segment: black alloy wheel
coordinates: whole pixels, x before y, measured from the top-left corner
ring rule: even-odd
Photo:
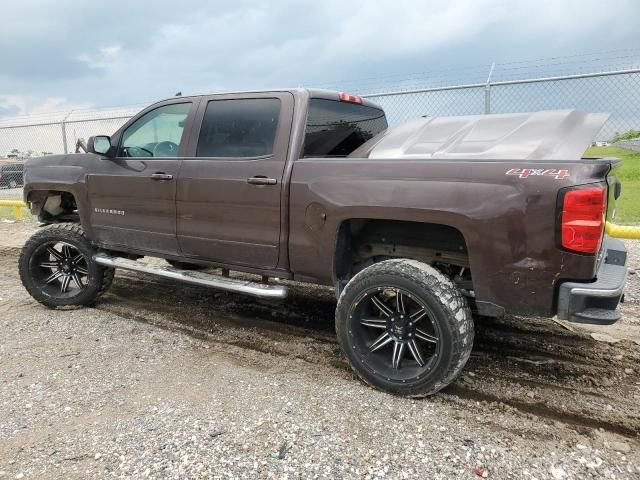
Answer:
[[[376,263],[359,272],[350,280],[341,293],[336,311],[336,331],[340,345],[355,372],[368,384],[394,394],[416,397],[431,395],[442,389],[458,376],[470,356],[474,337],[473,319],[465,298],[451,280],[430,265],[411,259],[391,259]]]

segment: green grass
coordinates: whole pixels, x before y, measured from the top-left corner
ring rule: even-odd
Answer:
[[[11,207],[0,207],[0,220],[7,219],[12,219],[13,217],[13,212]]]
[[[14,209],[13,207],[8,207],[0,206],[0,220],[4,220],[6,219],[11,220],[15,220]],[[22,212],[23,220],[33,218],[27,209],[23,207]]]
[[[616,147],[591,147],[585,152],[585,156],[610,157],[616,157],[623,160],[622,164],[615,173],[622,184],[622,192],[621,196],[617,201],[617,211],[615,223],[622,224],[633,225],[640,224],[640,152],[637,152]]]

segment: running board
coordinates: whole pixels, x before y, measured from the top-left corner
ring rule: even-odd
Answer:
[[[97,264],[113,268],[118,268],[145,273],[184,282],[237,293],[245,294],[257,297],[283,299],[287,297],[288,291],[287,286],[277,285],[272,285],[215,275],[202,272],[178,269],[168,265],[155,265],[119,257],[110,256],[103,253],[97,253],[93,258]]]

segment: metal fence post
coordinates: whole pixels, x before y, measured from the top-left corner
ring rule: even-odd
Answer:
[[[65,154],[68,154],[67,136],[66,133],[66,120],[70,117],[73,112],[73,110],[72,109],[62,121],[61,124],[62,133],[63,145],[63,149]]]
[[[64,153],[67,154],[68,152],[67,142],[66,137],[66,131],[64,119],[61,124],[62,131],[63,147]]]
[[[485,109],[484,114],[491,114],[491,79],[495,66],[495,61],[491,66],[489,74],[486,82],[484,91],[485,95]]]

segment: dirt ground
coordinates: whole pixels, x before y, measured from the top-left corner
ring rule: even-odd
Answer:
[[[16,265],[20,246],[36,226],[24,223],[0,223],[0,478],[481,478],[639,478],[640,472],[640,274],[629,274],[623,321],[612,327],[590,329],[537,318],[478,319],[474,352],[461,378],[438,395],[424,400],[409,400],[374,391],[355,378],[340,352],[333,331],[334,296],[331,290],[292,284],[290,297],[285,303],[273,303],[119,271],[112,289],[92,308],[51,312],[32,300],[20,285]],[[640,242],[629,242],[631,272],[640,268]]]

